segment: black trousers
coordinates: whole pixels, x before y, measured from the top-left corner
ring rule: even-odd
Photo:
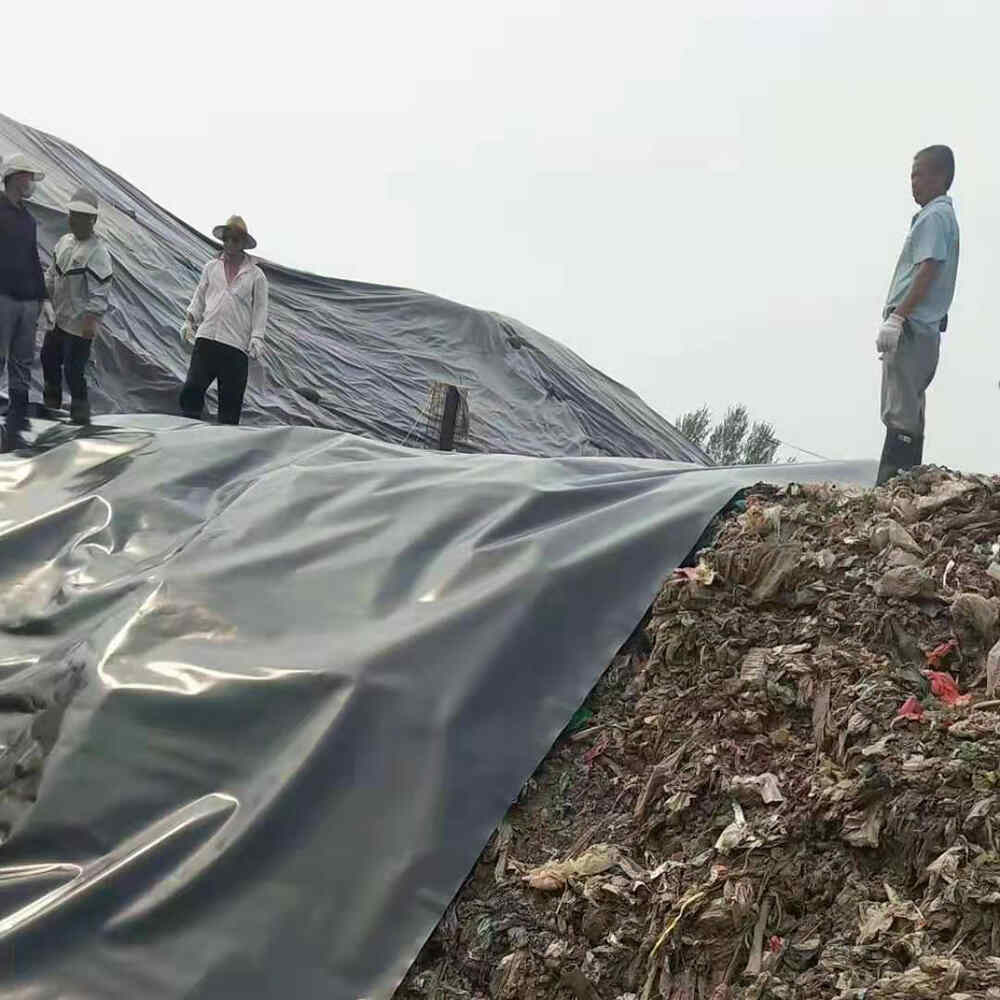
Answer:
[[[62,330],[57,327],[46,334],[40,354],[45,386],[61,394],[64,374],[69,387],[72,399],[76,402],[85,402],[88,398],[85,372],[93,340],[73,335]]]
[[[235,425],[239,424],[248,374],[248,355],[241,350],[220,342],[204,338],[198,338],[195,343],[186,380],[180,395],[180,407],[185,416],[200,420],[203,410],[206,391],[214,381],[218,380],[218,423]]]

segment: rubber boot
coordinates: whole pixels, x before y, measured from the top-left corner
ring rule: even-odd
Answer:
[[[6,425],[0,425],[0,454],[7,454],[26,447],[26,443],[20,434],[9,431]]]
[[[75,424],[86,425],[90,423],[91,415],[90,405],[88,400],[77,400],[75,399],[71,401],[70,410],[70,421]]]
[[[923,439],[911,434],[887,428],[876,484],[881,487],[897,475],[919,464],[922,458]]]
[[[61,387],[45,384],[43,394],[43,404],[46,409],[53,410],[57,410],[61,408],[62,404],[62,392]]]
[[[7,453],[27,447],[22,435],[22,431],[28,428],[29,424],[27,416],[27,396],[25,392],[22,399],[22,394],[12,395],[5,421],[0,438],[0,453]]]
[[[6,436],[11,439],[19,439],[22,432],[29,427],[28,412],[28,395],[26,391],[11,392],[5,423]]]

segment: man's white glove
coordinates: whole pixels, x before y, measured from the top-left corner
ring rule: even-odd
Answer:
[[[183,341],[190,344],[194,344],[196,337],[196,330],[191,324],[189,320],[186,320],[180,329],[180,336]]]
[[[54,329],[56,321],[54,307],[49,299],[42,300],[37,322],[36,328],[39,333],[44,334]]]
[[[904,321],[903,317],[896,313],[892,313],[883,322],[879,328],[876,343],[876,347],[880,357],[894,352],[898,347],[899,341],[902,334]]]
[[[248,347],[248,352],[249,357],[256,361],[260,360],[263,354],[264,342],[263,337],[251,337]]]

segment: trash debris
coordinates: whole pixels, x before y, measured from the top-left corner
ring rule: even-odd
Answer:
[[[862,903],[860,909],[858,944],[865,944],[871,942],[890,930],[897,921],[905,921],[917,928],[925,923],[924,916],[913,902],[890,898],[889,902]],[[887,895],[894,897],[891,887],[887,887]]]
[[[948,673],[936,671],[926,671],[925,674],[931,682],[931,692],[946,705],[950,707],[968,704],[971,700],[971,695],[961,695],[953,677]]]
[[[988,599],[977,593],[961,593],[954,598],[951,609],[952,623],[956,638],[956,645],[967,655],[975,651],[991,647],[996,640],[997,625],[1000,614],[1000,602],[996,598]]]
[[[784,797],[781,792],[777,777],[771,773],[765,773],[755,776],[735,776],[731,779],[730,788],[731,793],[742,801],[758,799],[766,804],[770,804],[784,802]]]
[[[600,874],[618,865],[621,860],[621,854],[618,848],[604,844],[600,844],[593,847],[578,857],[565,861],[541,866],[533,870],[526,876],[526,880],[532,888],[544,891],[558,891],[564,888],[571,878],[580,878]]]
[[[922,721],[924,714],[924,709],[920,702],[916,697],[911,695],[903,704],[898,711],[896,719],[906,719],[914,721]]]
[[[844,818],[841,834],[842,839],[856,847],[868,847],[873,848],[879,846],[880,835],[884,821],[884,815],[882,809],[876,806],[872,806],[865,810],[850,813]]]
[[[987,698],[993,698],[997,691],[998,684],[1000,684],[1000,640],[991,649],[987,656],[986,669],[987,673],[986,692]]]
[[[954,991],[964,970],[960,962],[946,957],[923,956],[918,964],[901,973],[890,973],[883,976],[869,989],[858,995],[858,1000],[946,1000],[948,994]]]
[[[881,552],[888,547],[898,549],[918,556],[922,556],[922,549],[905,528],[893,520],[889,519],[876,525],[872,532],[871,539],[872,548],[876,553]]]
[[[610,745],[610,736],[605,732],[600,734],[593,746],[582,755],[583,762],[587,764],[591,764],[607,750]]]
[[[700,584],[704,586],[712,586],[716,575],[714,570],[703,563],[699,563],[697,567],[685,567],[675,570],[675,577],[682,580],[692,581]]]
[[[956,640],[950,640],[939,645],[926,655],[926,661],[929,668],[934,670],[938,670],[946,658],[957,648],[958,644]]]
[[[1000,588],[989,567],[1000,562],[1000,481],[924,467],[867,493],[813,485],[785,489],[757,486],[721,520],[710,547],[693,554],[691,571],[670,578],[659,594],[644,628],[617,656],[587,702],[601,728],[562,736],[522,793],[397,995],[397,1000],[430,997],[426,984],[442,969],[437,995],[455,1000],[604,998],[610,1000],[1000,1000],[1000,942],[1000,701]],[[498,880],[496,856],[505,850],[507,876]],[[580,751],[603,747],[589,766]]]
[[[573,733],[583,729],[593,717],[593,712],[589,709],[585,707],[581,707],[572,716],[566,728],[566,732]]]
[[[715,843],[715,849],[724,855],[738,849],[760,846],[761,842],[758,838],[755,838],[746,820],[744,812],[739,803],[733,802],[732,806],[734,814],[734,821],[726,827]]]
[[[932,596],[935,592],[935,583],[928,573],[918,566],[904,565],[887,571],[875,584],[875,592],[880,597],[914,598]]]
[[[922,497],[916,501],[916,508],[919,519],[924,519],[971,492],[977,489],[978,484],[974,480],[957,477],[940,479],[929,495]]]

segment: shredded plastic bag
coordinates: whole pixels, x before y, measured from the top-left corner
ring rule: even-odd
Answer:
[[[919,700],[914,696],[910,696],[903,704],[898,711],[896,719],[906,719],[919,722],[923,719],[924,713],[924,709]]]
[[[925,671],[925,675],[930,680],[932,693],[946,705],[952,707],[968,704],[971,700],[971,695],[962,695],[953,677],[947,673],[936,671]]]

